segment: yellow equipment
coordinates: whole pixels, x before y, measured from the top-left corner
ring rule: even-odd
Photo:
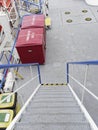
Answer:
[[[5,101],[1,102],[3,103],[0,103],[0,109],[8,109],[6,108],[14,109],[16,107],[17,97],[17,93],[14,94],[10,96],[6,99],[4,100],[4,97],[5,98],[10,94],[12,93],[2,93],[4,94],[0,94],[0,102],[3,100]]]
[[[4,110],[0,110],[0,130],[6,129],[9,125],[13,119],[14,117],[14,111],[13,110],[5,109]]]
[[[51,26],[51,18],[50,17],[46,17],[45,19],[45,23],[46,29],[49,29]]]

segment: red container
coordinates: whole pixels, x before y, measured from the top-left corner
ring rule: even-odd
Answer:
[[[16,44],[16,48],[20,57],[21,62],[24,63],[35,63],[44,64],[45,60],[45,47],[44,34],[43,36],[44,29],[42,28],[34,28],[32,29],[24,29],[19,32],[18,38]]]
[[[44,15],[40,14],[42,15],[40,15],[36,14],[38,15],[30,15],[24,16],[22,22],[21,29],[32,28],[45,28],[45,19]]]
[[[24,16],[22,22],[21,29],[34,28],[43,28],[44,30],[44,34],[45,44],[46,42],[46,36],[45,23],[45,16],[43,14],[39,15],[38,14],[36,15],[30,15]]]

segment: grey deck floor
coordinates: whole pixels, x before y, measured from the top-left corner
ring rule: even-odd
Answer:
[[[41,68],[42,82],[47,83],[52,83],[59,82],[61,83],[66,81],[65,70],[65,62],[72,61],[94,60],[98,59],[98,32],[98,7],[90,6],[86,4],[84,0],[49,0],[49,16],[51,17],[52,23],[51,30],[47,30],[47,36],[46,55],[46,60],[45,65],[41,65]],[[84,103],[85,103],[87,108],[98,125],[98,117],[96,117],[96,114],[98,114],[98,103],[95,103],[92,98],[90,104],[89,101],[89,96],[86,96]],[[91,75],[94,75],[93,80],[95,80],[91,82],[87,82],[87,87],[92,91],[98,96],[98,89],[96,81],[98,81],[98,72],[96,69],[94,72],[92,69],[90,74],[89,72],[89,77],[88,81],[91,81]],[[73,20],[70,24],[65,21],[69,19]],[[89,21],[85,21],[85,18],[90,18],[93,20]],[[86,13],[81,12],[84,10],[88,10],[87,11]],[[65,12],[70,12],[70,14],[65,14]],[[76,92],[80,90],[76,88]],[[80,79],[82,79],[83,75]]]
[[[76,61],[93,60],[97,60],[98,58],[98,50],[97,52],[98,44],[98,7],[90,6],[85,3],[85,1],[81,0],[49,0],[49,16],[51,17],[52,23],[51,30],[47,30],[46,42],[47,40],[46,47],[46,60],[45,64],[40,66],[41,70],[41,75],[42,83],[65,83],[66,81],[66,77],[65,73],[66,73],[65,63],[69,61]],[[88,75],[86,87],[96,94],[98,97],[98,88],[97,84],[98,78],[98,66],[97,68],[96,66],[94,71],[91,67]],[[98,116],[98,103],[95,102],[89,95],[85,94],[85,98],[84,103],[88,111],[91,115],[98,126]],[[78,72],[77,78],[83,83],[84,75],[84,68],[80,67],[83,71],[83,72],[78,70],[76,66],[76,72]],[[30,95],[32,88],[28,85],[28,92],[24,90],[22,95],[25,100],[26,95]],[[81,99],[81,89],[76,84],[73,86],[75,90]],[[30,74],[31,73],[27,73],[25,69],[25,74],[22,75],[28,79]],[[91,18],[91,21],[85,21],[85,18]],[[73,21],[70,23],[65,22],[69,19]],[[88,10],[87,11],[86,13],[81,12],[84,10]],[[33,91],[35,88],[35,84],[33,84]],[[70,14],[65,14],[65,12],[70,12]]]

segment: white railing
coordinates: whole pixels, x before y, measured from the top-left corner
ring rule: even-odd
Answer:
[[[6,130],[12,130],[17,122],[20,120],[22,114],[25,110],[32,99],[33,98],[40,87],[42,85],[39,84],[35,90],[26,102],[25,104],[15,117],[11,123],[7,128]]]
[[[90,125],[92,129],[93,130],[98,130],[98,128],[94,121],[91,117],[90,115],[80,100],[70,85],[69,83],[68,85],[69,87],[74,96],[78,103],[86,118],[90,124]]]
[[[76,82],[81,88],[83,88],[82,96],[81,100],[79,99],[77,95],[72,88],[72,87],[68,82],[68,85],[70,89],[78,103],[81,109],[85,115],[86,119],[87,119],[91,126],[92,130],[98,130],[98,128],[94,121],[86,109],[83,104],[84,97],[84,93],[85,91],[91,95],[92,97],[98,101],[98,97],[93,93],[89,90],[82,84],[72,76],[68,74],[70,78]],[[86,81],[86,77],[87,71],[86,69],[85,78],[84,82],[87,82]],[[86,83],[84,83],[84,84],[85,84]]]
[[[6,97],[2,100],[1,99],[0,104],[4,102],[6,99],[7,101],[7,97],[8,98],[17,92],[21,89],[23,89],[23,88],[27,86],[25,85],[27,85],[32,81],[38,77],[38,75],[32,78],[22,85],[17,89]]]
[[[40,87],[40,84],[38,84],[38,85],[34,91],[28,99],[21,109],[18,113],[10,124],[7,128],[6,130],[12,130],[17,122],[20,120],[22,114],[25,110],[32,99]],[[25,87],[32,81],[37,78],[38,78],[39,75],[36,75],[36,76],[32,78],[22,85],[12,93],[10,94],[2,100],[1,99],[0,104],[2,103],[8,98],[17,92]]]

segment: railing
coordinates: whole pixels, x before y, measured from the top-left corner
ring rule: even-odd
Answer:
[[[33,6],[38,7],[39,11],[40,14],[42,9],[42,4],[41,0],[38,1],[40,2],[37,3],[33,1],[32,2],[25,0],[20,0],[20,4],[21,2],[25,2],[27,8],[29,8],[29,6]]]
[[[67,68],[66,67],[67,71],[67,83],[69,87],[70,87],[73,92],[74,95],[76,96],[74,93],[74,92],[71,85],[70,86],[71,82],[70,84],[70,79],[75,82],[75,83],[79,85],[79,87],[83,89],[82,92],[82,96],[80,100],[79,101],[78,100],[79,104],[84,112],[91,125],[93,129],[94,130],[98,130],[98,129],[97,125],[96,125],[91,117],[83,106],[85,106],[83,104],[84,100],[84,96],[85,92],[86,92],[94,98],[92,99],[95,99],[98,103],[98,97],[88,89],[86,87],[87,79],[88,69],[90,65],[98,65],[98,61],[83,61],[79,62],[67,62],[66,66]],[[69,73],[72,73],[69,71],[71,71],[70,67],[73,65],[77,65],[75,66],[79,65],[77,66],[82,65],[86,65],[85,71],[83,84],[81,83]],[[80,78],[79,75],[78,77]],[[74,89],[74,86],[73,87]]]
[[[6,64],[0,65],[0,69],[5,69],[14,68],[18,67],[16,68],[20,67],[33,66],[37,66],[37,69],[39,78],[39,82],[41,85],[41,78],[40,71],[40,67],[38,63],[31,63],[29,64]],[[3,78],[3,80],[4,80],[4,79]],[[2,80],[2,82],[3,82],[3,81]]]
[[[26,101],[25,104],[24,103],[21,109],[15,117],[11,123],[8,127],[7,130],[12,130],[16,123],[16,122],[20,120],[22,113],[23,113],[30,102],[40,87],[41,83],[40,68],[39,64],[37,63],[32,63],[30,64],[6,64],[0,65],[0,69],[8,69],[18,67],[24,67],[37,66],[37,75],[36,75],[22,85],[17,88],[14,92],[10,94],[2,100],[1,99],[0,104],[3,102],[12,95],[17,92],[19,92],[19,90],[23,90],[21,89],[26,88],[27,89],[27,87],[30,82],[37,78],[38,78],[39,83],[37,84],[39,85],[35,86],[36,88],[32,91],[34,92],[30,92],[30,96],[29,97]],[[27,92],[27,91],[26,89],[26,94]],[[31,68],[30,69],[31,71]]]

